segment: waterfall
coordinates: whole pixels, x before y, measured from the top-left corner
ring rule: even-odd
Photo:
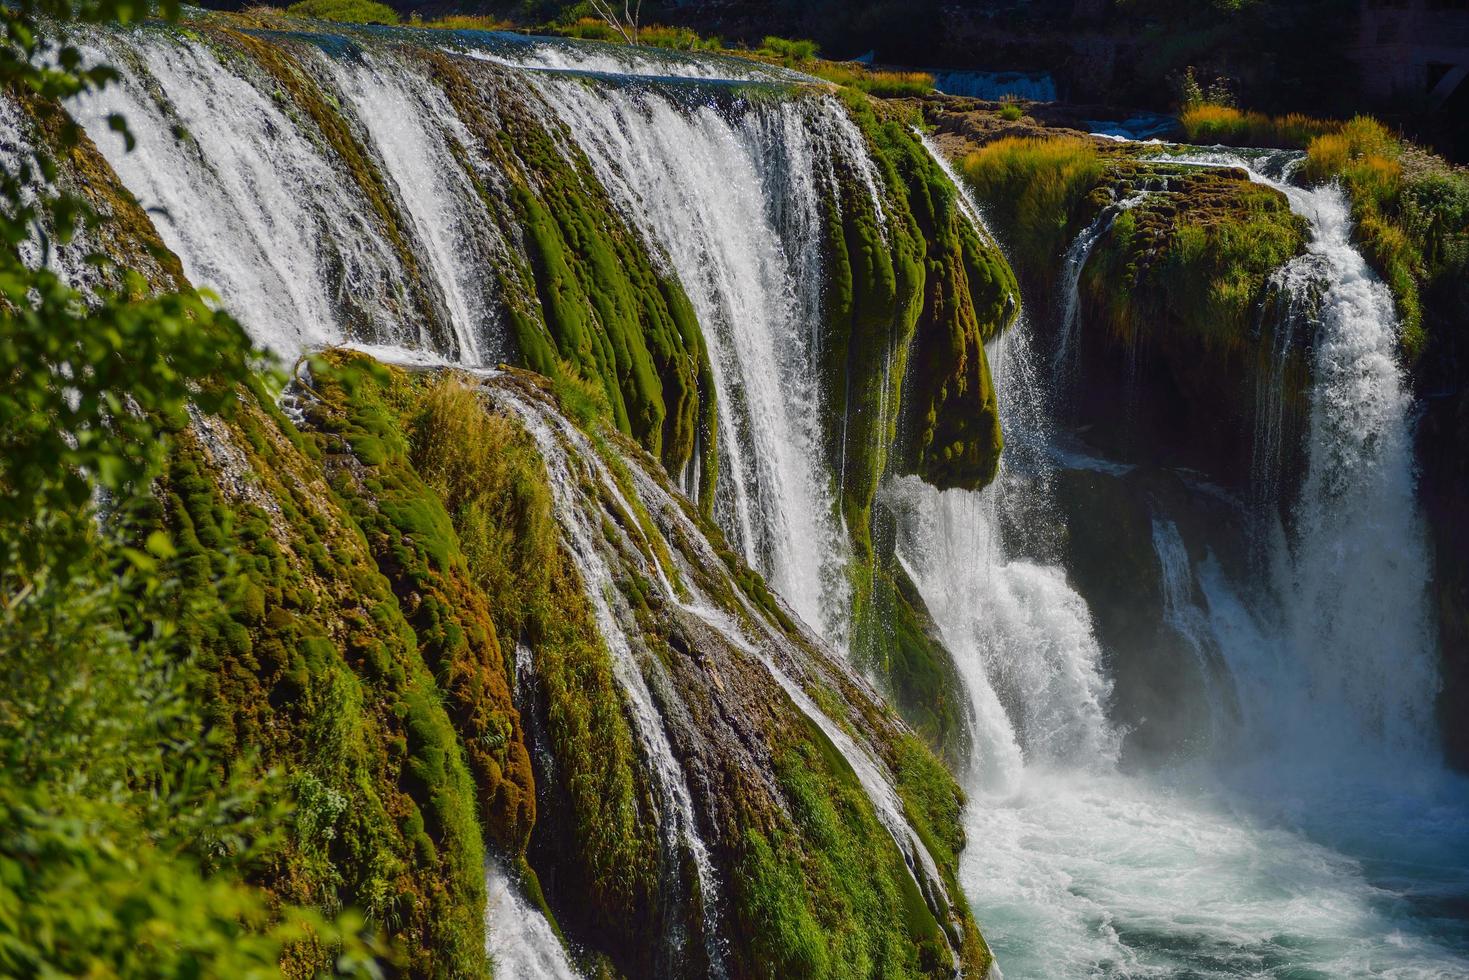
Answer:
[[[497,862],[491,860],[486,867],[486,944],[497,976],[505,980],[580,980],[580,976],[570,963],[557,937],[545,917],[518,894],[509,878]]]
[[[1207,611],[1195,597],[1195,574],[1186,545],[1175,522],[1155,514],[1152,523],[1152,545],[1159,564],[1163,598],[1163,623],[1184,640],[1196,660],[1209,714],[1208,727],[1212,744],[1218,746],[1226,718],[1225,714],[1233,705],[1226,701],[1220,678],[1219,649]]]
[[[1398,328],[1392,296],[1350,241],[1350,208],[1341,189],[1333,186],[1304,195],[1312,231],[1311,250],[1324,258],[1332,277],[1323,302],[1322,329],[1316,343],[1305,482],[1296,515],[1294,637],[1300,648],[1312,650],[1317,704],[1336,705],[1350,715],[1339,719],[1346,730],[1368,730],[1388,746],[1417,754],[1434,751],[1433,700],[1437,690],[1436,655],[1427,605],[1428,556],[1425,535],[1415,498],[1408,396],[1397,357]]]
[[[1257,335],[1270,342],[1270,370],[1260,373],[1256,390],[1254,432],[1252,441],[1250,510],[1257,518],[1257,559],[1269,548],[1272,533],[1278,524],[1283,460],[1293,449],[1294,432],[1289,431],[1285,402],[1286,374],[1295,344],[1302,340],[1303,327],[1313,338],[1319,331],[1320,298],[1329,279],[1319,255],[1308,253],[1291,260],[1271,275],[1257,321]]]
[[[434,348],[434,340],[421,324],[434,320],[433,313],[410,301],[413,293],[402,257],[382,231],[372,206],[338,160],[310,139],[272,96],[274,85],[258,67],[241,59],[222,60],[204,42],[141,30],[126,35],[100,32],[86,36],[84,48],[90,59],[125,66],[120,78],[99,92],[75,99],[70,109],[142,205],[150,210],[163,241],[181,260],[191,283],[218,293],[260,344],[290,358],[304,348],[351,340]],[[138,145],[130,154],[106,120],[114,112],[127,118]]]
[[[1129,467],[1081,458],[1049,416],[1050,384],[1063,381],[1076,347],[1076,286],[1087,254],[1131,198],[1106,210],[1069,250],[1063,315],[1070,331],[1057,363],[1042,365],[1026,315],[990,351],[1008,446],[999,477],[982,493],[938,492],[914,479],[889,480],[882,492],[899,521],[898,552],[958,664],[971,701],[974,741],[965,829],[984,848],[966,852],[960,880],[1009,976],[1236,976],[1304,969],[1331,975],[1465,976],[1462,936],[1437,936],[1417,915],[1414,888],[1427,867],[1430,894],[1461,895],[1469,881],[1462,855],[1469,838],[1462,789],[1428,772],[1386,794],[1375,776],[1339,770],[1364,742],[1391,735],[1382,722],[1396,705],[1400,723],[1415,719],[1434,687],[1417,669],[1428,657],[1418,619],[1423,564],[1411,501],[1401,382],[1390,358],[1395,331],[1390,299],[1366,275],[1331,207],[1317,214],[1312,256],[1278,273],[1279,312],[1315,310],[1307,294],[1326,295],[1310,420],[1308,498],[1299,504],[1284,597],[1262,602],[1274,579],[1236,583],[1211,554],[1195,566],[1176,522],[1155,511],[1151,541],[1161,579],[1164,619],[1199,660],[1217,728],[1236,719],[1246,738],[1215,738],[1212,767],[1127,775],[1116,766],[1120,734],[1107,722],[1108,670],[1085,599],[1070,585],[1049,536],[1031,530],[1038,522],[1067,533],[1051,491],[1058,467],[1118,479]],[[1286,439],[1279,386],[1262,392],[1261,469],[1279,481],[1278,454]],[[1304,770],[1278,752],[1293,740],[1320,744],[1336,739],[1335,769]],[[1332,588],[1355,589],[1341,578],[1345,560],[1375,575],[1385,597],[1347,596],[1356,607],[1343,613]],[[1399,546],[1364,555],[1344,535],[1355,519],[1372,523],[1365,544],[1395,538]],[[1344,669],[1383,694],[1334,690],[1316,680]],[[1273,335],[1279,372],[1291,342],[1283,331],[1311,329],[1309,314]],[[1337,191],[1289,191],[1295,203],[1339,204]],[[1311,606],[1344,618],[1338,627],[1312,623]],[[1383,660],[1399,650],[1408,652],[1401,678]],[[1385,603],[1401,604],[1403,621],[1382,621]],[[1368,731],[1341,727],[1361,706]],[[1349,410],[1362,397],[1376,408]]]
[[[530,432],[548,469],[558,520],[613,660],[616,676],[627,697],[644,752],[662,793],[659,809],[670,859],[683,847],[695,865],[703,914],[703,939],[713,975],[724,976],[719,933],[721,884],[712,864],[685,773],[665,730],[680,725],[679,693],[655,653],[637,639],[635,621],[617,586],[615,567],[630,564],[649,575],[650,604],[682,611],[709,628],[730,648],[760,666],[799,711],[821,731],[856,777],[880,825],[887,831],[925,903],[947,935],[957,968],[961,938],[953,931],[953,903],[932,852],[910,821],[889,769],[867,742],[874,736],[842,727],[815,702],[793,675],[816,679],[831,693],[836,673],[855,684],[836,654],[812,633],[800,631],[800,643],[773,625],[771,617],[748,600],[704,534],[672,493],[638,465],[628,466],[627,484],[620,484],[589,439],[547,405],[502,387],[492,397],[496,403],[512,411]],[[634,519],[637,531],[611,518],[608,500],[624,515],[634,514],[633,497],[648,516],[647,523]],[[665,873],[674,884],[677,860],[668,860]]]
[[[514,280],[520,245],[491,200],[504,183],[446,97],[415,60],[351,40],[296,43],[291,56],[343,117],[363,158],[355,164],[334,149],[331,136],[276,97],[280,83],[252,58],[226,57],[206,42],[163,30],[82,34],[89,57],[125,66],[120,82],[75,101],[71,109],[154,219],[191,281],[218,294],[258,341],[287,359],[313,347],[343,343],[421,363],[493,364],[508,354],[501,282]],[[824,275],[821,243],[829,208],[842,206],[839,177],[854,176],[883,217],[883,185],[861,135],[836,100],[819,95],[743,100],[721,107],[680,87],[725,78],[791,81],[797,74],[740,61],[488,35],[451,34],[444,50],[514,67],[506,85],[559,143],[563,124],[658,265],[684,286],[705,337],[719,404],[717,517],[734,545],[827,640],[844,647],[848,629],[847,543],[826,469],[820,419],[830,406],[817,381]],[[107,123],[112,112],[128,117],[139,145],[129,154]],[[599,73],[657,75],[658,85],[628,87]]]
[[[997,101],[1008,97],[1037,102],[1054,102],[1057,98],[1056,84],[1050,73],[993,72],[966,70],[934,71],[934,83],[937,90],[946,94]]]
[[[1143,192],[1122,199],[1103,208],[1088,226],[1079,233],[1067,250],[1062,264],[1062,313],[1059,334],[1053,360],[1053,367],[1059,381],[1063,384],[1073,380],[1079,367],[1077,360],[1080,279],[1090,255],[1100,240],[1111,228],[1120,214],[1135,207],[1146,199],[1147,193]]]
[[[1067,577],[1058,485],[1071,469],[1117,478],[1127,468],[1075,454],[1049,414],[1079,357],[1079,280],[1092,248],[1139,195],[1107,206],[1068,248],[1055,358],[1044,358],[1028,315],[988,348],[1008,446],[998,479],[985,491],[939,491],[910,476],[885,480],[880,500],[897,518],[896,553],[959,667],[974,737],[960,882],[1011,976],[1272,974],[1459,976],[1469,941],[1424,929],[1422,908],[1462,900],[1469,833],[1461,794],[1432,770],[1433,634],[1424,591],[1425,542],[1413,495],[1408,397],[1397,358],[1393,300],[1350,243],[1349,210],[1339,189],[1300,190],[1279,179],[1274,160],[1195,155],[1194,162],[1245,165],[1311,222],[1310,254],[1276,274],[1275,374],[1260,381],[1252,505],[1280,510],[1281,463],[1293,440],[1282,395],[1292,345],[1315,338],[1303,484],[1288,534],[1274,521],[1268,570],[1242,583],[1162,509],[1150,525],[1166,622],[1238,700],[1242,739],[1216,739],[1216,755],[1183,772],[1122,772],[1108,661],[1085,598]],[[660,956],[670,968],[706,963],[719,976],[730,882],[720,879],[710,787],[701,782],[670,662],[650,652],[623,586],[633,571],[659,616],[690,623],[763,664],[775,709],[803,712],[846,760],[940,923],[953,922],[933,858],[908,820],[874,736],[817,698],[848,635],[847,546],[820,426],[841,395],[821,387],[822,231],[851,185],[870,195],[885,232],[883,180],[841,104],[817,92],[770,96],[792,73],[700,56],[445,32],[434,57],[475,59],[504,86],[489,94],[542,124],[561,153],[580,158],[657,266],[685,289],[702,332],[718,397],[720,474],[713,511],[727,538],[803,621],[793,641],[749,598],[678,497],[630,458],[626,477],[569,422],[509,386],[491,397],[523,422],[547,464],[557,519],[603,641],[646,776],[668,898]],[[69,105],[198,285],[215,290],[259,342],[284,356],[343,342],[415,364],[486,366],[509,354],[507,288],[534,294],[517,276],[526,248],[502,208],[508,181],[423,61],[390,45],[317,36],[253,40],[290,47],[291,67],[323,92],[347,131],[329,134],[292,99],[267,63],[185,33],[150,27],[127,32],[77,31],[90,58],[119,64],[120,80]],[[548,925],[490,865],[487,942],[505,974],[574,976]],[[515,647],[521,700],[533,684],[531,649]],[[127,154],[107,117],[126,115],[139,146]],[[662,550],[644,536],[639,505],[666,529]],[[961,211],[987,237],[980,208],[962,192]],[[545,743],[531,745],[543,772],[555,764]]]
[[[614,674],[624,695],[643,756],[652,770],[664,849],[663,876],[671,894],[678,895],[683,854],[688,855],[697,876],[697,898],[703,908],[702,937],[712,974],[723,977],[723,959],[718,940],[718,911],[720,888],[709,850],[699,830],[697,814],[684,770],[673,750],[649,675],[661,674],[656,657],[638,657],[625,624],[633,619],[613,577],[604,523],[606,519],[597,498],[589,499],[580,489],[582,479],[590,479],[629,514],[633,513],[615,480],[585,437],[567,419],[506,393],[499,402],[514,412],[530,433],[546,465],[557,519],[569,554],[575,556],[579,573],[600,634],[610,653]],[[672,924],[668,929],[669,953],[681,957],[684,939]],[[628,553],[639,554],[648,551],[631,541],[621,543]],[[665,676],[656,679],[662,688],[671,686]],[[676,918],[672,902],[668,913]],[[670,585],[670,598],[677,598]]]
[[[474,143],[443,94],[406,68],[388,63],[366,52],[357,61],[320,57],[363,124],[419,240],[431,274],[447,301],[460,361],[467,364],[495,363],[486,350],[500,334],[496,305],[483,264],[485,257],[507,251],[492,214],[484,207],[457,156]]]
[[[833,489],[825,476],[820,425],[828,396],[817,384],[816,328],[820,321],[822,200],[836,195],[835,168],[851,166],[875,193],[879,185],[861,138],[840,107],[826,97],[762,102],[725,112],[708,105],[686,108],[659,90],[588,86],[582,79],[545,75],[536,83],[588,156],[600,180],[684,285],[703,329],[720,403],[721,481],[715,512],[726,534],[797,612],[829,641],[842,646],[847,634],[846,539],[837,520]]]
[[[1304,482],[1294,509],[1294,535],[1279,542],[1278,566],[1284,570],[1280,601],[1286,612],[1283,640],[1307,666],[1307,709],[1282,720],[1282,736],[1313,754],[1333,756],[1346,740],[1365,749],[1421,758],[1435,755],[1433,703],[1438,684],[1434,636],[1427,595],[1428,559],[1426,538],[1414,493],[1410,400],[1396,352],[1399,328],[1393,298],[1351,241],[1350,205],[1339,185],[1302,189],[1285,180],[1294,161],[1278,153],[1255,158],[1214,150],[1178,158],[1184,162],[1242,167],[1256,181],[1280,190],[1310,227],[1309,257],[1292,263],[1277,277],[1290,310],[1303,312],[1302,329],[1315,329]],[[1264,453],[1279,452],[1275,421],[1266,420]]]

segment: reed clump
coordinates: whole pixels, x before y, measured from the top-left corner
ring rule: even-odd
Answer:
[[[991,216],[1016,251],[1017,265],[1038,269],[1065,250],[1072,219],[1103,175],[1104,163],[1094,142],[1081,137],[1008,137],[989,144],[970,154],[961,165],[964,176],[991,208]]]
[[[1200,102],[1187,105],[1180,115],[1180,123],[1189,141],[1194,143],[1268,147],[1289,149],[1305,147],[1312,139],[1332,131],[1339,124],[1298,113],[1275,117],[1222,104]]]
[[[287,13],[297,17],[348,23],[395,25],[399,23],[398,14],[391,8],[374,0],[300,0],[287,8]]]

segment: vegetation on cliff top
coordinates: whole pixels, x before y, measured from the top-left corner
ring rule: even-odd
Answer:
[[[991,211],[990,216],[1009,245],[1017,265],[1028,270],[1043,268],[1062,254],[1075,233],[1080,211],[1105,171],[1105,164],[1094,140],[1063,136],[1054,138],[1010,137],[995,141],[970,154],[962,163],[962,173]]]
[[[1370,263],[1393,290],[1402,324],[1402,348],[1411,362],[1423,354],[1432,331],[1452,330],[1462,308],[1455,286],[1469,277],[1469,175],[1396,135],[1375,119],[1361,115],[1345,121],[1313,119],[1299,115],[1274,118],[1225,106],[1199,103],[1186,107],[1180,119],[1192,141],[1252,146],[1262,145],[1306,150],[1303,177],[1314,185],[1338,180],[1352,203],[1355,238]]]

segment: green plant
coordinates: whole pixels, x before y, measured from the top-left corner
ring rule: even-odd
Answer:
[[[961,171],[983,200],[989,202],[994,220],[1006,232],[1019,264],[1032,268],[1042,267],[1064,251],[1072,225],[1085,200],[1102,175],[1104,166],[1094,141],[1076,137],[1037,138],[1001,138],[966,157]]]
[[[348,23],[379,24],[394,25],[398,23],[398,16],[392,8],[375,0],[299,0],[287,8],[288,13],[297,17]]]
[[[241,755],[227,764],[217,732],[208,735],[193,688],[203,674],[189,625],[238,601],[237,580],[229,574],[205,578],[196,590],[183,583],[189,569],[173,538],[156,526],[151,488],[176,447],[171,435],[196,412],[229,412],[239,386],[264,395],[252,372],[256,358],[240,327],[191,290],[173,292],[102,255],[90,257],[103,278],[86,296],[73,290],[46,266],[27,262],[21,246],[77,248],[81,229],[107,230],[86,198],[55,190],[63,167],[85,158],[81,135],[62,113],[57,100],[102,87],[115,76],[106,64],[90,64],[55,30],[55,21],[111,22],[154,14],[174,18],[178,5],[23,0],[5,7],[0,82],[41,135],[37,150],[6,162],[0,186],[0,534],[0,974],[21,976],[85,974],[155,977],[274,974],[291,948],[305,942],[340,952],[339,968],[353,973],[363,966],[355,919],[331,923],[244,883],[282,847],[279,781]],[[137,253],[157,270],[177,265],[143,242]],[[117,214],[124,235],[147,224],[134,213]],[[125,118],[109,120],[131,142]],[[119,197],[119,212],[137,205]]]
[[[801,64],[817,58],[818,48],[814,41],[798,39],[788,39],[776,36],[766,36],[761,42],[760,51],[773,57]]]
[[[1008,121],[1017,121],[1024,117],[1024,111],[1022,107],[1014,97],[1007,95],[1001,100],[1002,104],[998,112],[1001,118]]]

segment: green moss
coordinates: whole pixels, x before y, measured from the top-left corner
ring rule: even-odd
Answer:
[[[247,393],[231,420],[201,419],[177,434],[169,467],[159,483],[159,516],[179,550],[184,588],[204,588],[221,576],[237,577],[240,597],[228,616],[185,619],[191,644],[201,651],[198,697],[228,759],[288,770],[296,809],[293,838],[262,881],[284,901],[332,908],[350,904],[365,911],[373,927],[395,942],[413,971],[478,976],[487,972],[482,939],[483,858],[473,784],[431,670],[388,580],[382,576],[360,528],[291,433],[291,426],[254,393]],[[293,972],[312,974],[328,966],[330,953],[307,943],[289,957]],[[236,557],[232,566],[218,558],[225,547]]]
[[[539,303],[518,309],[510,319],[522,364],[553,379],[569,372],[601,385],[615,425],[661,459],[670,472],[679,472],[699,450],[706,470],[716,463],[714,384],[699,325],[682,287],[670,276],[656,269],[644,243],[622,220],[578,150],[569,161],[564,150],[575,142],[547,131],[544,118],[534,116],[514,98],[486,102],[485,87],[501,84],[491,71],[468,74],[473,69],[449,57],[427,55],[438,80],[491,157],[500,162],[511,181],[510,196],[514,220],[523,230],[529,266],[524,275]]]
[[[957,766],[967,758],[970,744],[963,684],[953,658],[939,638],[922,599],[902,568],[890,558],[890,546],[881,550],[886,557],[859,591],[854,616],[853,656],[886,680],[885,686],[898,712],[934,750]]]
[[[887,219],[884,229],[863,187],[846,187],[839,207],[829,207],[827,319],[823,350],[827,392],[835,403],[827,429],[845,522],[853,541],[853,650],[860,663],[877,672],[902,713],[938,750],[960,753],[964,738],[963,712],[949,694],[958,688],[951,657],[923,622],[915,592],[896,589],[891,537],[874,536],[873,502],[880,479],[889,472],[914,473],[940,487],[979,488],[994,478],[1003,444],[997,402],[983,345],[1009,326],[1018,311],[1018,284],[1004,256],[962,214],[957,190],[911,131],[911,120],[848,92],[847,109],[863,131],[889,191],[883,205]]]
[[[313,413],[313,425],[337,437],[323,442],[325,471],[366,538],[380,570],[391,584],[414,631],[426,666],[432,671],[477,788],[480,818],[487,840],[512,856],[522,854],[535,818],[533,781],[518,713],[511,703],[509,666],[502,654],[486,593],[477,587],[443,497],[414,470],[401,413],[411,385],[402,374],[391,374],[386,386],[339,358],[336,371],[318,372],[316,389],[321,401]],[[442,732],[424,732],[423,751],[415,756],[426,787],[446,780],[447,755],[460,749],[441,743]],[[373,445],[375,454],[364,457],[360,446]]]
[[[735,879],[737,913],[750,931],[756,976],[862,977],[947,976],[952,967],[943,931],[928,908],[891,837],[876,818],[862,788],[840,753],[813,725],[803,738],[797,734],[776,760],[776,776],[789,808],[791,824],[768,835],[752,828],[745,831],[738,875]]]
[[[1307,228],[1278,191],[1249,181],[1243,172],[1226,170],[1170,174],[1168,193],[1152,194],[1132,210],[1120,214],[1094,251],[1080,281],[1089,307],[1121,342],[1132,343],[1139,330],[1161,337],[1183,330],[1209,349],[1238,349],[1255,344],[1252,328],[1268,277],[1281,265],[1304,250]]]
[[[313,415],[313,423],[351,444],[364,435],[386,455],[386,465],[337,465],[328,455],[327,468],[358,520],[434,662],[471,766],[481,786],[481,806],[490,839],[515,856],[529,847],[527,868],[543,860],[547,892],[576,936],[613,946],[654,941],[650,925],[635,914],[658,902],[658,844],[633,741],[608,655],[588,607],[574,563],[562,548],[542,460],[519,424],[486,409],[470,378],[417,376],[393,369],[373,372],[359,355],[332,355],[338,372],[315,386],[333,410]],[[532,705],[556,761],[549,784],[539,788],[549,814],[531,831],[535,812],[518,714],[509,705],[508,684],[516,682],[499,651],[497,635],[525,643],[532,653],[536,695]],[[450,746],[428,744],[419,761],[431,771]]]

